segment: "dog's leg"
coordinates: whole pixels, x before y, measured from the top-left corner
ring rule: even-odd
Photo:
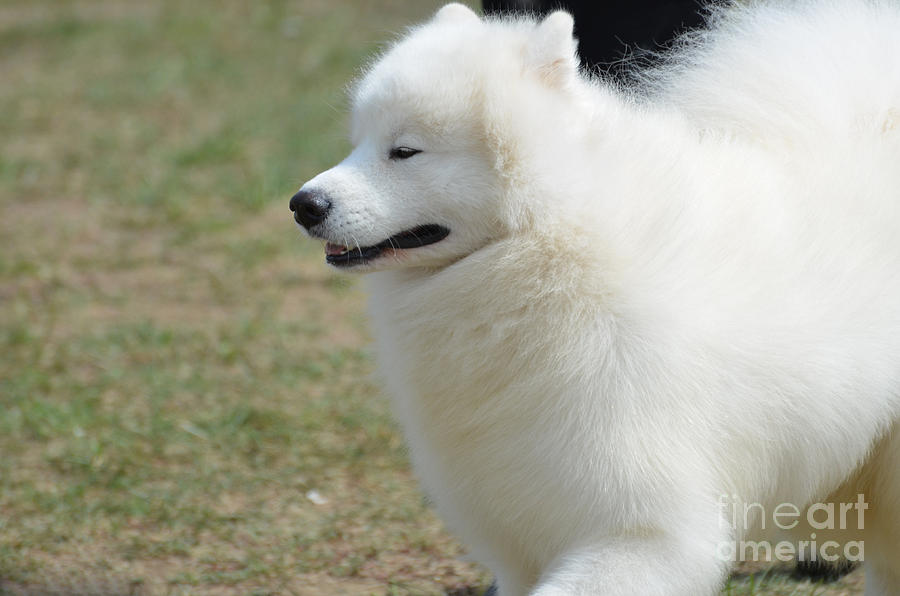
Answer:
[[[882,565],[880,561],[872,561],[865,564],[865,596],[893,596],[897,594],[900,589],[900,576],[888,567]]]
[[[897,472],[900,468],[900,423],[895,423],[891,432],[877,449],[871,467],[871,486],[867,496],[871,504],[871,510],[865,518],[865,557],[864,562],[866,582],[865,596],[894,596],[900,592],[900,477]]]
[[[697,596],[718,594],[724,579],[728,564],[716,557],[714,541],[709,533],[700,532],[679,539],[659,537],[634,537],[610,539],[562,556],[541,579],[531,596],[631,596],[638,594],[645,596]]]

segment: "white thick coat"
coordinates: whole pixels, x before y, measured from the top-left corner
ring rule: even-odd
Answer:
[[[543,20],[482,20],[460,5],[448,5],[431,21],[411,31],[373,64],[354,91],[353,154],[305,186],[328,194],[335,207],[318,235],[349,246],[374,244],[412,225],[439,223],[452,231],[446,240],[426,247],[395,251],[366,266],[378,362],[421,482],[448,525],[497,576],[501,596],[714,594],[721,587],[729,564],[715,555],[718,544],[758,535],[723,521],[722,495],[771,508],[784,501],[801,507],[831,498],[850,501],[862,492],[869,504],[865,531],[835,539],[865,539],[868,594],[900,594],[900,190],[900,6],[897,2],[825,1],[734,5],[715,11],[710,31],[694,34],[678,52],[629,91],[578,73],[571,17],[557,12]],[[402,162],[387,157],[395,145],[423,150]]]

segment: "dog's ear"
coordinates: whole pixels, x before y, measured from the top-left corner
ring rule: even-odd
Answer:
[[[562,11],[555,11],[549,15],[537,24],[528,48],[528,61],[530,66],[535,69],[543,80],[551,86],[562,87],[576,76],[579,64],[577,54],[577,42],[573,35],[574,27],[573,17],[569,13]]]
[[[465,5],[458,3],[450,3],[438,10],[434,17],[434,22],[455,22],[480,21],[478,15]]]

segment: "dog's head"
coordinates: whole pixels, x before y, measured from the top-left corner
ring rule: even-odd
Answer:
[[[536,215],[511,199],[510,186],[537,188],[521,179],[535,177],[534,153],[552,154],[558,118],[548,96],[567,94],[578,69],[570,15],[558,11],[539,23],[528,20],[506,21],[483,20],[463,5],[450,4],[391,48],[368,71],[353,91],[352,152],[339,164],[308,181],[289,202],[296,221],[312,236],[326,241],[326,262],[341,269],[368,270],[408,267],[442,267],[506,235]]]

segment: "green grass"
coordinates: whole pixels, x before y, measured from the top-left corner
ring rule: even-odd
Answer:
[[[344,86],[383,39],[434,8],[384,2],[360,9],[323,2],[22,2],[0,5],[0,135],[0,238],[0,526],[0,585],[10,592],[283,593],[433,593],[486,583],[482,570],[455,560],[460,551],[425,506],[406,465],[402,444],[381,397],[368,381],[371,370],[360,292],[352,280],[338,279],[321,265],[320,248],[300,240],[285,203],[302,181],[338,159],[345,150]],[[327,502],[316,504],[306,496],[316,490]]]
[[[723,596],[852,596],[863,592],[863,576],[861,568],[835,582],[827,583],[822,580],[799,579],[793,576],[793,568],[785,564],[767,567],[757,564],[746,564],[732,575],[722,593]]]
[[[360,290],[353,279],[337,277],[322,266],[321,247],[299,239],[286,200],[305,179],[338,160],[346,150],[344,86],[382,42],[434,10],[436,3],[381,0],[376,2],[159,0],[145,2],[6,0],[0,9],[0,353],[0,593],[183,594],[478,594],[490,581],[483,569],[460,560],[461,550],[425,505],[407,466],[403,445],[382,398],[368,379],[372,369]],[[784,578],[766,578],[771,590],[738,578],[728,594],[842,593],[782,590]]]

